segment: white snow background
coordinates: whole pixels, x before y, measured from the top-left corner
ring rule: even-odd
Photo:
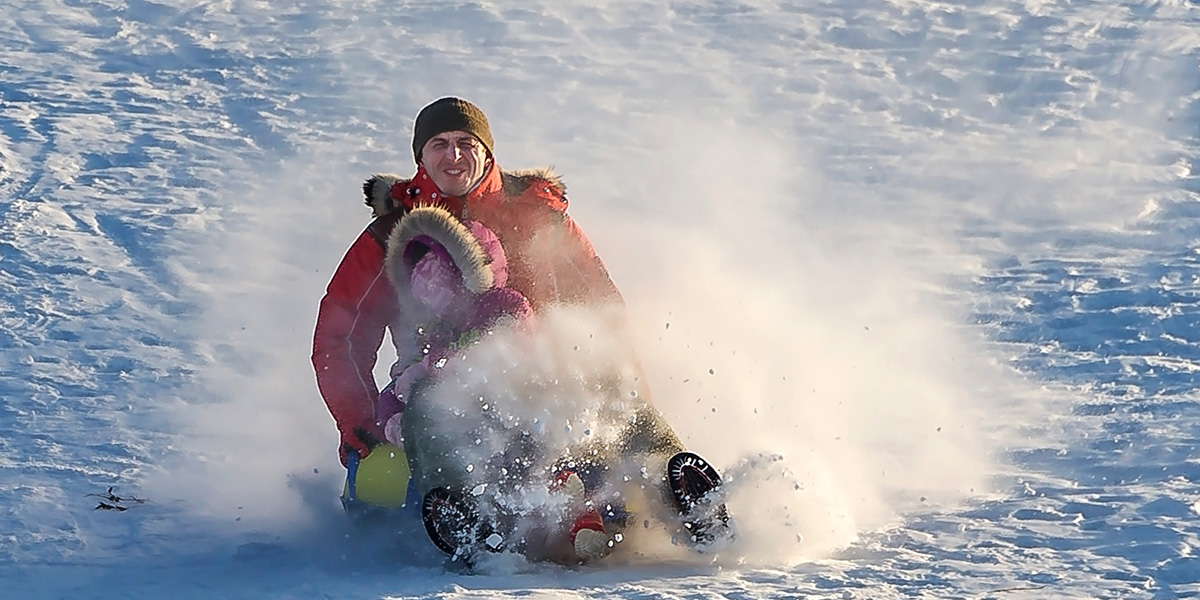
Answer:
[[[1200,393],[1200,5],[1194,1],[974,0],[484,2],[0,0],[0,596],[7,598],[1200,598]],[[351,532],[335,499],[342,482],[333,423],[317,393],[308,357],[317,302],[342,253],[370,219],[359,186],[372,172],[412,173],[411,122],[421,105],[447,94],[479,103],[491,120],[499,163],[509,169],[554,165],[569,186],[570,212],[587,231],[626,297],[657,403],[688,444],[726,472],[739,539],[717,554],[631,553],[579,570],[495,560],[473,575],[446,569],[424,538],[394,549]]]

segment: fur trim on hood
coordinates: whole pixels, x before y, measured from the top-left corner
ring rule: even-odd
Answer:
[[[402,202],[393,195],[393,190],[401,190],[412,180],[392,174],[374,174],[364,182],[363,189],[366,205],[372,209],[372,217],[376,218],[386,215],[403,206]],[[501,171],[502,184],[507,195],[513,197],[521,195],[537,182],[544,181],[556,189],[560,195],[565,195],[566,187],[560,176],[555,173],[551,167],[538,168],[514,171]]]
[[[448,252],[455,266],[461,271],[465,287],[473,293],[481,293],[494,286],[494,278],[490,257],[468,227],[443,208],[435,206],[421,206],[414,209],[402,218],[389,237],[387,246],[389,250],[385,262],[385,268],[394,285],[402,286],[407,290],[414,265],[424,252],[420,247],[412,248],[409,243],[416,242],[423,244],[426,251],[433,242],[440,245]]]
[[[554,172],[552,167],[542,167],[515,171],[502,171],[501,175],[504,189],[508,195],[513,196],[522,195],[535,181],[544,181],[555,187],[560,195],[565,195],[567,190],[566,186],[559,175]]]
[[[392,188],[399,182],[406,184],[412,179],[407,179],[391,174],[374,174],[364,182],[363,189],[366,205],[372,209],[372,217],[377,218],[392,212],[398,206],[397,202],[391,195]]]

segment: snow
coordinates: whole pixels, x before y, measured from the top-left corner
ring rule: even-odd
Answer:
[[[288,4],[235,0],[0,1],[0,252],[0,577],[7,597],[666,598],[1175,598],[1200,596],[1197,353],[1200,275],[1200,7],[1194,0],[937,2],[929,0],[784,1],[384,2],[357,0]],[[316,391],[307,353],[317,302],[340,256],[370,218],[358,188],[372,172],[411,173],[411,119],[425,102],[450,93],[470,98],[490,115],[500,164],[511,169],[553,164],[568,183],[572,209],[627,298],[656,403],[688,444],[732,477],[729,505],[743,535],[715,556],[665,550],[568,570],[499,557],[476,574],[447,571],[419,532],[398,549],[351,532],[336,502],[342,480],[333,425]]]

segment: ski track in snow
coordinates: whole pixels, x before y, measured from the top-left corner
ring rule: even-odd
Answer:
[[[864,598],[1200,598],[1200,454],[1197,450],[1200,292],[1200,5],[1192,1],[1133,2],[860,0],[855,2],[329,2],[277,6],[255,1],[29,0],[0,6],[0,285],[0,394],[0,582],[13,597]],[[681,276],[652,265],[690,266],[649,235],[678,229],[722,257],[760,256],[739,265],[750,282],[766,278],[839,344],[804,355],[864,356],[856,376],[887,388],[890,371],[867,359],[879,346],[897,364],[937,360],[945,347],[904,331],[908,309],[980,343],[977,359],[1013,376],[979,379],[974,400],[994,441],[988,489],[947,504],[913,500],[922,489],[893,488],[901,518],[851,532],[848,542],[812,556],[805,548],[845,533],[831,516],[799,515],[804,543],[787,528],[775,561],[726,557],[619,563],[574,571],[503,564],[473,577],[445,571],[419,542],[395,552],[349,536],[332,499],[340,483],[332,427],[313,385],[306,349],[317,300],[341,252],[366,222],[357,187],[373,171],[410,172],[410,120],[423,103],[445,93],[471,97],[491,116],[499,159],[510,169],[553,162],[571,183],[572,207],[628,297],[635,322],[671,323],[660,348],[719,335],[687,320],[688,297],[663,284]],[[768,434],[769,418],[752,430],[696,423],[693,441]],[[830,382],[799,365],[782,373],[842,404]],[[686,368],[723,374],[746,366],[714,351]],[[668,415],[707,409],[735,418],[738,407],[706,395],[698,410],[665,402]],[[95,510],[109,486],[132,507],[125,512]],[[907,458],[899,437],[871,441]],[[697,447],[732,467],[736,452]],[[892,285],[897,272],[918,291],[901,296]],[[807,495],[820,494],[820,481],[801,473]],[[959,390],[950,374],[928,386]]]

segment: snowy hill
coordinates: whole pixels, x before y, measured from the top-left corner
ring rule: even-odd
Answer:
[[[862,0],[851,2],[330,2],[287,5],[244,1],[0,0],[0,312],[0,583],[6,598],[246,597],[631,598],[1200,598],[1200,396],[1200,38],[1200,4],[1190,0],[1147,2]],[[308,355],[317,302],[342,253],[370,219],[358,188],[372,172],[412,173],[411,123],[421,105],[453,93],[487,110],[505,168],[554,165],[570,188],[571,207],[626,296],[659,407],[687,441],[732,476],[730,506],[744,535],[715,557],[676,552],[637,554],[574,571],[498,559],[474,575],[446,571],[422,538],[396,550],[351,532],[336,502],[342,481],[334,426],[316,390]]]

